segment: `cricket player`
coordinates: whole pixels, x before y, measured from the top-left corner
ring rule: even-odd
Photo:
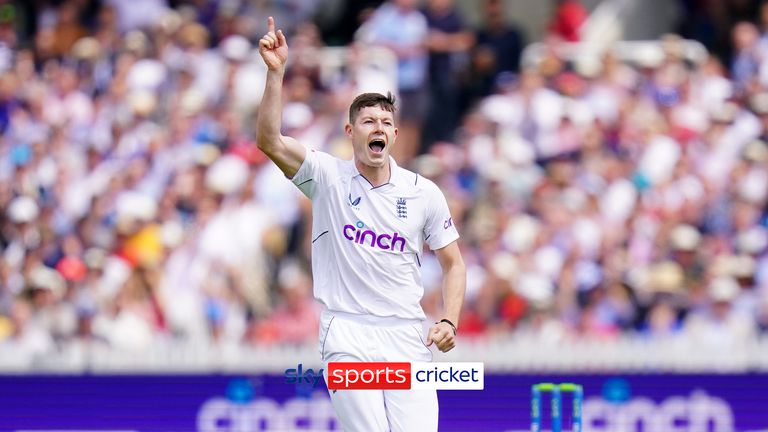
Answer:
[[[315,297],[324,305],[319,338],[319,349],[327,370],[327,362],[383,362],[432,361],[431,344],[445,353],[453,348],[466,285],[466,269],[457,244],[458,235],[443,194],[433,182],[398,166],[389,154],[397,139],[394,97],[375,93],[360,94],[351,104],[345,131],[353,146],[353,160],[342,160],[325,153],[307,148],[293,138],[281,134],[282,86],[289,50],[285,36],[270,16],[267,33],[259,41],[259,51],[268,68],[266,86],[257,121],[258,146],[312,202],[313,212],[312,240],[312,269]],[[340,390],[331,392],[332,404],[343,429],[348,432],[407,431],[437,431],[438,404],[435,390]],[[420,304],[423,293],[420,267],[424,242],[435,252],[442,268],[444,316],[425,333],[422,326],[426,318]]]

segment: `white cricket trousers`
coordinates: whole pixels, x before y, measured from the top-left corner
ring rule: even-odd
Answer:
[[[323,360],[326,383],[328,382],[327,362],[432,362],[432,353],[425,343],[426,339],[422,321],[360,315],[323,310],[319,334],[320,352]],[[438,403],[436,390],[330,390],[330,397],[339,422],[344,432],[427,432],[438,431]]]

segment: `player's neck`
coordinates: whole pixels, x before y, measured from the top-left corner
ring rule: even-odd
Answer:
[[[355,160],[355,164],[358,171],[362,176],[364,176],[373,187],[377,187],[387,183],[390,181],[391,173],[390,162],[381,167],[372,167],[364,164],[357,160]]]

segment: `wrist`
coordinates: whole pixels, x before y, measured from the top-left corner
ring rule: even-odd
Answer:
[[[456,335],[457,333],[457,328],[456,326],[451,320],[447,319],[444,318],[434,324],[447,323],[452,329],[453,330],[453,334]]]

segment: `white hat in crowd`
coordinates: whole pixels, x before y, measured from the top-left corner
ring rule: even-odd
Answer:
[[[221,42],[219,47],[224,57],[229,60],[240,62],[247,60],[252,48],[250,42],[244,37],[240,35],[230,35]]]
[[[760,226],[754,226],[746,230],[738,233],[735,240],[736,246],[740,252],[748,254],[758,254],[765,250],[768,245],[768,231],[764,228]]]
[[[18,223],[25,223],[30,222],[37,218],[39,214],[39,208],[34,199],[28,196],[20,196],[13,199],[10,203],[7,210],[7,214],[11,221]]]
[[[708,292],[711,299],[716,302],[728,302],[733,300],[738,294],[740,289],[738,284],[732,277],[718,277],[711,281],[708,288]]]
[[[214,162],[208,169],[205,176],[205,183],[206,187],[215,192],[225,195],[236,191],[243,187],[248,177],[248,165],[242,158],[232,155],[224,155]]]
[[[681,251],[693,251],[698,247],[701,242],[702,236],[698,229],[688,224],[681,224],[672,229],[670,236],[670,242],[673,249]]]

